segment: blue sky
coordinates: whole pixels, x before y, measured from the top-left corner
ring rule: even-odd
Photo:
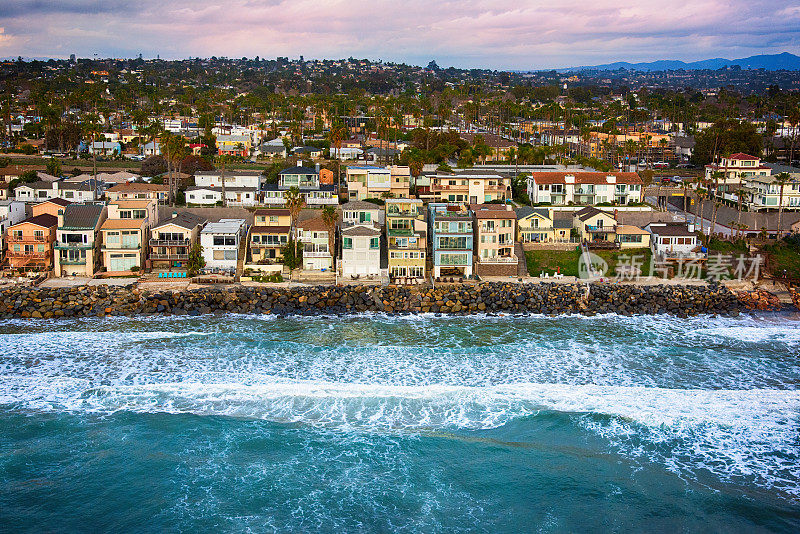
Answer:
[[[322,58],[363,57],[422,64],[434,59],[442,66],[523,69],[561,67],[621,61],[649,61],[659,59],[699,60],[714,57],[738,58],[761,53],[792,52],[800,55],[800,1],[771,0],[602,0],[452,1],[322,0],[252,0],[205,1],[148,0],[130,1],[63,0],[51,2],[39,0],[2,0],[0,8],[0,57],[68,57],[72,52],[81,57],[133,57],[141,53],[146,57],[179,58],[200,56]]]

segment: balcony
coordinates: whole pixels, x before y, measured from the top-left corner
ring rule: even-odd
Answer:
[[[7,239],[8,243],[21,243],[30,242],[43,243],[48,241],[47,237],[41,236],[33,236],[27,235],[17,236],[10,234]]]
[[[54,249],[79,250],[83,249],[88,251],[94,247],[94,243],[72,243],[60,241],[56,241],[54,244]]]
[[[150,260],[164,260],[187,261],[190,255],[181,253],[166,253],[168,254],[150,253]]]
[[[411,229],[399,228],[394,229],[389,229],[388,234],[391,237],[410,237],[414,236],[414,231]]]
[[[590,233],[616,233],[616,226],[601,226],[585,225],[586,231]]]
[[[176,240],[161,239],[151,238],[149,242],[151,246],[155,247],[160,246],[185,246],[187,247],[191,245],[190,239]]]
[[[7,253],[7,257],[12,258],[39,258],[43,259],[48,258],[52,255],[50,250],[42,251],[20,251],[8,250]]]
[[[64,259],[60,259],[59,261],[60,265],[64,266],[67,265],[86,265],[86,259],[70,260]]]
[[[330,254],[326,246],[323,251],[323,249],[316,247],[311,247],[307,246],[303,248],[303,256],[309,258],[323,258],[330,257]]]
[[[478,262],[485,264],[514,264],[518,263],[518,258],[515,256],[495,256],[487,258],[480,257]]]
[[[434,183],[429,187],[432,192],[439,191],[458,191],[462,192],[469,191],[469,185],[442,185]]]

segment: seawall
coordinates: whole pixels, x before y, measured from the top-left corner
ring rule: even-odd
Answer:
[[[522,284],[486,283],[481,285],[432,288],[329,286],[287,288],[253,287],[212,288],[178,291],[152,291],[104,286],[49,289],[17,287],[0,290],[0,318],[50,318],[128,315],[232,313],[317,314],[341,314],[365,312],[403,313],[439,313],[461,315],[481,313],[540,314],[585,314],[616,313],[624,315],[643,315],[667,313],[682,317],[703,314],[737,314],[746,307],[735,294],[721,285],[691,286],[660,285],[648,286],[593,284]]]

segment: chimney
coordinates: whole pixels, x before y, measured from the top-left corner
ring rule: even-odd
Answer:
[[[316,173],[318,174],[320,171],[320,163],[316,163],[315,168]]]

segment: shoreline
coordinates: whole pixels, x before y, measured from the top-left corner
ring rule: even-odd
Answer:
[[[203,315],[211,313],[338,316],[369,312],[396,315],[435,314],[459,316],[482,314],[527,315],[594,315],[614,313],[624,316],[670,314],[679,317],[702,315],[720,315],[733,316],[752,309],[745,298],[720,284],[639,286],[633,285],[551,283],[528,284],[490,282],[477,285],[428,288],[385,286],[309,286],[285,288],[238,286],[223,288],[210,287],[179,290],[150,290],[137,287],[81,286],[58,288],[17,287],[0,289],[0,319],[37,319],[153,315]]]

